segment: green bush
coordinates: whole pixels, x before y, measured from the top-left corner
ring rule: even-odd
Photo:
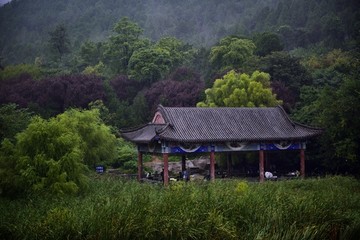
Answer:
[[[98,110],[82,111],[72,109],[49,120],[45,120],[39,117],[33,117],[26,130],[20,133],[16,137],[16,144],[12,144],[9,140],[4,140],[0,152],[0,194],[5,195],[15,195],[23,192],[28,193],[30,192],[49,191],[56,194],[72,194],[76,193],[80,190],[86,189],[88,185],[88,178],[86,174],[88,168],[114,159],[116,155],[116,139],[108,127],[101,122]]]
[[[18,77],[23,74],[28,74],[32,76],[32,77],[36,79],[40,78],[43,74],[41,69],[39,66],[30,64],[21,64],[17,65],[10,65],[5,67],[4,69],[0,70],[0,80],[3,80]]]
[[[126,169],[125,165],[132,166],[134,161],[136,165],[137,163],[137,155],[136,146],[129,142],[124,141],[123,139],[119,138],[117,144],[117,148],[118,154],[116,159],[112,162],[110,164],[112,167],[117,168],[121,167],[121,168],[125,167]],[[137,165],[136,168],[134,169],[137,169]]]

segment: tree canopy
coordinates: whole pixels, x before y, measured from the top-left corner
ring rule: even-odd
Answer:
[[[101,78],[94,75],[66,75],[49,77],[44,79],[38,80],[33,79],[30,75],[24,74],[16,78],[0,81],[0,104],[15,103],[22,107],[27,107],[37,111],[45,116],[52,116],[64,112],[67,108],[76,107],[86,108],[90,102],[97,100],[103,100],[105,97],[103,82]]]
[[[110,128],[104,125],[101,121],[97,110],[79,111],[73,109],[48,120],[43,119],[40,117],[33,117],[27,128],[16,136],[16,142],[13,146],[8,140],[3,140],[0,152],[0,188],[4,191],[9,193],[18,191],[21,192],[42,191],[47,190],[58,194],[71,193],[75,193],[86,188],[87,184],[86,172],[88,168],[93,168],[95,165],[114,160],[116,156],[116,140],[114,135],[110,132]]]
[[[8,103],[10,104],[5,104],[0,107],[0,142],[6,138],[10,139],[14,139],[16,134],[22,131],[26,128],[29,123],[31,116],[31,111],[30,113],[28,109],[21,108],[17,105],[13,103]]]
[[[50,37],[49,40],[49,45],[50,51],[53,56],[55,60],[61,60],[61,59],[65,54],[70,52],[70,42],[68,34],[65,26],[61,24],[57,26],[56,27],[53,31],[49,32]]]
[[[270,32],[263,32],[265,33],[256,34],[253,38],[254,44],[256,45],[255,54],[259,55],[260,56],[265,56],[273,52],[277,51],[281,51],[283,50],[283,46],[279,37],[277,34]]]
[[[116,74],[120,73],[125,74],[127,73],[128,65],[131,57],[133,53],[137,50],[147,46],[151,43],[146,39],[141,39],[140,37],[143,30],[134,22],[130,21],[127,17],[123,17],[118,23],[116,23],[113,29],[114,33],[109,39],[105,46],[104,57],[105,61]]]
[[[281,103],[272,92],[270,86],[270,77],[267,73],[256,71],[250,76],[246,74],[239,74],[233,70],[225,74],[223,78],[215,80],[213,87],[205,91],[206,97],[205,101],[197,104],[198,107],[266,107],[275,106]]]
[[[276,32],[282,41],[286,50],[320,43],[326,46],[339,48],[345,45],[350,46],[359,37],[358,24],[359,1],[353,0],[322,0],[314,1],[292,0],[241,0],[229,0],[220,2],[215,0],[201,1],[138,0],[130,3],[126,0],[119,0],[115,2],[110,0],[80,0],[76,2],[56,0],[51,2],[44,0],[39,0],[35,2],[15,1],[0,7],[0,42],[4,63],[8,64],[23,63],[33,63],[35,58],[41,56],[41,50],[48,40],[48,34],[61,24],[66,23],[67,32],[72,46],[78,46],[87,39],[96,42],[105,40],[108,36],[110,28],[123,17],[127,17],[138,23],[144,31],[144,36],[154,41],[166,36],[173,36],[198,47],[207,47],[211,46],[226,36],[234,34],[248,35],[258,32]]]
[[[220,40],[219,44],[211,48],[210,57],[210,61],[216,68],[225,70],[230,69],[237,69],[253,54],[256,47],[254,43],[250,40],[232,36],[228,36]]]
[[[148,85],[164,77],[168,74],[170,70],[173,65],[172,58],[170,52],[166,49],[155,47],[150,48],[144,48],[137,51],[131,56],[129,63],[129,72],[130,78],[136,79]]]

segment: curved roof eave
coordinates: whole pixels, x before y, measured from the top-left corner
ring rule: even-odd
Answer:
[[[121,135],[124,139],[137,143],[147,143],[151,141],[155,138],[157,137],[157,131],[167,126],[167,124],[155,124],[149,123],[145,125],[144,125],[134,128],[128,129],[124,129],[120,130]]]
[[[308,126],[292,121],[281,106],[269,108],[218,108],[164,107],[160,104],[157,110],[161,115],[165,123],[151,123],[135,128],[125,130],[121,130],[121,134],[127,139],[134,142],[143,143],[150,142],[156,137],[163,140],[178,142],[195,142],[200,143],[236,141],[261,142],[276,141],[302,141],[320,135],[323,131],[323,129]]]

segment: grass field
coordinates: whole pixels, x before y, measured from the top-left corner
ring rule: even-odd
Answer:
[[[25,198],[15,200],[0,198],[0,239],[357,239],[360,234],[360,181],[346,177],[331,177],[320,179],[294,180],[277,182],[249,183],[238,180],[218,180],[214,183],[205,182],[191,183],[177,182],[166,188],[158,185],[140,184],[134,181],[126,181],[104,175],[92,178],[90,190],[78,196],[68,196],[56,197],[46,194],[29,196]]]

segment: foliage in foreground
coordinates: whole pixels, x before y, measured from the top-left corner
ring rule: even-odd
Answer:
[[[80,111],[74,109],[70,109],[54,118],[47,120],[37,117],[33,117],[27,128],[16,136],[16,144],[12,144],[7,138],[1,143],[0,152],[0,194],[9,195],[16,195],[20,193],[35,191],[48,191],[59,194],[68,193],[75,193],[87,187],[87,178],[85,174],[87,171],[87,166],[91,168],[98,164],[115,159],[116,149],[116,137],[111,133],[110,128],[103,124],[100,118],[100,114],[97,109]]]
[[[354,239],[360,233],[360,182],[352,178],[336,177],[321,179],[298,180],[279,182],[267,182],[263,184],[249,183],[242,181],[218,181],[214,183],[174,183],[168,189],[158,185],[140,184],[136,182],[125,182],[115,178],[101,177],[92,180],[90,192],[83,196],[67,196],[63,198],[35,195],[28,198],[14,201],[0,198],[0,238],[5,239],[339,239]]]

